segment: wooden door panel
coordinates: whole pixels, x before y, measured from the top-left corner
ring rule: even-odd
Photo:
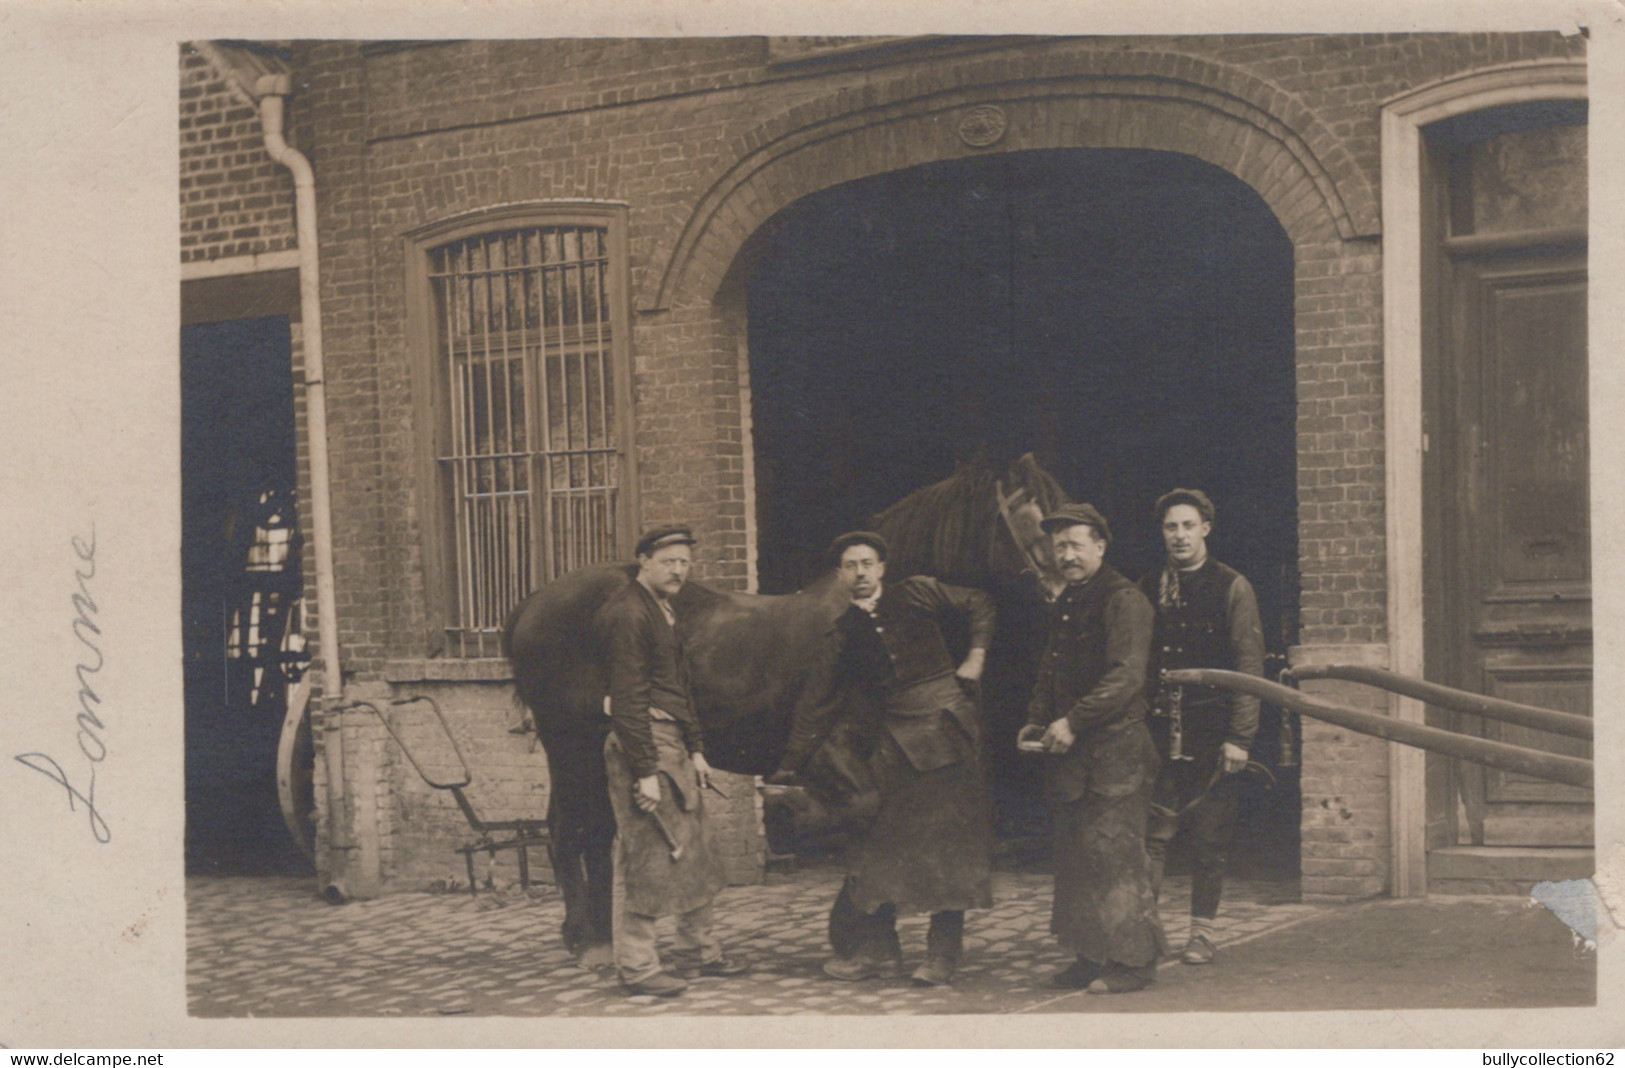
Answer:
[[[1523,703],[1591,715],[1586,278],[1582,254],[1512,253],[1454,262],[1456,312],[1451,321],[1454,444],[1444,476],[1454,498],[1445,510],[1455,535],[1443,543],[1444,551],[1459,555],[1454,573],[1456,685]],[[1592,841],[1591,791],[1469,765],[1457,775],[1474,844],[1514,846],[1578,846]],[[1466,716],[1463,727],[1512,744],[1589,758],[1588,743]]]
[[[1592,674],[1589,666],[1513,667],[1487,666],[1484,675],[1484,692],[1490,696],[1590,717],[1592,706]],[[1536,802],[1586,804],[1592,799],[1590,790],[1527,776],[1490,769],[1486,775],[1486,802]],[[1485,735],[1509,743],[1590,760],[1593,747],[1586,741],[1503,723],[1490,723]]]
[[[1482,402],[1485,463],[1485,499],[1489,514],[1485,598],[1548,601],[1555,594],[1579,594],[1589,579],[1587,406],[1585,282],[1582,270],[1485,269],[1480,275],[1478,298],[1484,324]]]

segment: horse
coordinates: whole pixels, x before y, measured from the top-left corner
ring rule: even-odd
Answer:
[[[636,564],[604,563],[573,571],[537,590],[518,605],[504,626],[503,650],[512,667],[518,699],[529,709],[548,761],[551,783],[548,818],[553,875],[565,902],[564,944],[587,965],[607,964],[611,925],[611,849],[615,831],[602,750],[610,725],[604,709],[608,669],[595,616],[615,591],[636,578]],[[719,769],[756,776],[775,772],[794,723],[826,722],[842,695],[834,671],[838,645],[835,622],[849,603],[849,595],[832,570],[797,593],[766,597],[718,590],[696,581],[686,583],[673,601],[710,762]],[[949,581],[995,589],[1055,581],[1038,520],[1067,499],[1057,482],[1028,454],[1013,462],[1000,476],[986,459],[965,462],[948,478],[911,494],[873,518],[870,525],[889,540],[894,574],[931,573]]]

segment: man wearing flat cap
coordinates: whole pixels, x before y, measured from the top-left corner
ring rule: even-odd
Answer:
[[[636,579],[610,597],[597,616],[609,659],[609,709],[613,728],[604,748],[610,795],[617,823],[614,865],[614,958],[626,994],[674,997],[688,987],[683,977],[740,975],[746,967],[725,957],[712,931],[712,899],[725,882],[723,867],[711,841],[705,817],[704,794],[711,777],[672,601],[687,580],[695,538],[685,526],[662,526],[649,531],[636,545]],[[665,915],[676,915],[677,975],[663,971],[656,946],[656,920]]]
[[[1054,604],[1051,629],[1018,745],[1044,752],[1046,794],[1053,812],[1055,880],[1051,930],[1077,960],[1051,980],[1054,986],[1103,994],[1130,993],[1152,984],[1166,943],[1156,912],[1145,845],[1147,812],[1158,761],[1146,724],[1144,686],[1153,622],[1152,608],[1140,590],[1103,561],[1111,536],[1105,518],[1090,504],[1068,504],[1042,520],[1066,585]]]
[[[968,692],[980,677],[994,625],[995,608],[987,594],[920,575],[885,583],[887,544],[878,534],[856,531],[835,539],[828,553],[853,601],[836,625],[842,642],[837,665],[838,677],[854,691],[853,714],[870,720],[861,733],[873,740],[866,765],[880,799],[872,822],[852,839],[847,850],[848,876],[830,916],[830,938],[837,955],[823,966],[830,977],[850,981],[902,975],[902,952],[895,925],[898,913],[930,912],[925,959],[910,976],[917,986],[950,983],[960,959],[966,909],[991,907],[991,806],[981,754],[977,703]],[[969,628],[969,652],[956,666],[941,626],[955,617]]]
[[[1246,766],[1260,717],[1257,697],[1205,687],[1160,685],[1162,670],[1209,667],[1263,676],[1264,645],[1254,589],[1243,575],[1208,556],[1206,541],[1213,527],[1214,505],[1201,490],[1176,488],[1156,501],[1155,512],[1167,551],[1165,565],[1141,578],[1140,589],[1156,608],[1149,686],[1155,696],[1151,728],[1163,762],[1152,800],[1147,846],[1152,860],[1154,892],[1160,885],[1169,842],[1184,828],[1193,845],[1190,935],[1180,957],[1185,964],[1209,964],[1214,958],[1213,927],[1220,900],[1227,849],[1236,821],[1239,774]]]

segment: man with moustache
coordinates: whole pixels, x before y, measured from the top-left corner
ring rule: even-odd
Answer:
[[[1155,508],[1168,556],[1163,567],[1144,576],[1139,586],[1156,611],[1150,682],[1155,701],[1151,730],[1163,762],[1153,796],[1147,846],[1153,864],[1153,891],[1159,891],[1169,843],[1182,828],[1191,836],[1193,846],[1191,930],[1180,959],[1190,966],[1211,963],[1214,957],[1213,928],[1221,896],[1226,854],[1236,820],[1238,774],[1246,767],[1259,719],[1259,698],[1207,687],[1160,685],[1160,671],[1190,668],[1216,668],[1263,676],[1264,646],[1254,589],[1243,575],[1208,556],[1206,541],[1212,530],[1215,506],[1201,490],[1177,488],[1159,498]]]
[[[736,976],[748,970],[746,965],[727,959],[712,932],[712,899],[725,883],[724,869],[708,834],[703,795],[712,774],[704,754],[703,734],[692,701],[688,667],[677,631],[673,600],[688,579],[694,536],[685,526],[665,526],[648,531],[636,546],[638,570],[635,580],[612,596],[596,617],[608,652],[612,729],[604,750],[611,800],[617,823],[614,864],[614,958],[625,994],[672,997],[688,988],[683,976]],[[663,971],[656,945],[656,919],[675,914],[678,976]]]
[[[859,721],[852,735],[868,739],[867,769],[879,797],[873,821],[850,842],[847,852],[849,874],[830,915],[830,936],[837,955],[823,965],[829,977],[850,981],[901,975],[903,959],[895,924],[897,913],[930,912],[926,959],[910,976],[917,986],[950,983],[961,956],[965,909],[991,907],[991,805],[982,765],[977,705],[967,691],[981,676],[996,612],[987,594],[920,575],[885,584],[886,541],[877,534],[857,530],[835,539],[828,552],[853,600],[836,625],[842,642],[837,668],[840,679],[852,689]],[[969,652],[956,667],[943,637],[942,624],[955,616],[969,627]]]
[[[1153,983],[1166,943],[1156,912],[1145,845],[1147,812],[1158,761],[1146,724],[1144,686],[1153,622],[1152,606],[1135,586],[1103,561],[1111,538],[1106,519],[1090,504],[1068,504],[1046,517],[1041,525],[1051,536],[1056,561],[1067,584],[1053,607],[1052,627],[1018,746],[1045,753],[1045,790],[1053,812],[1055,878],[1051,930],[1077,959],[1051,980],[1053,986],[1107,995],[1138,991]]]

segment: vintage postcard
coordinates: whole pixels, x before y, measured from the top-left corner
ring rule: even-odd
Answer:
[[[1625,920],[1615,556],[1621,189],[1622,22],[1608,4],[1082,7],[426,4],[370,7],[5,4],[5,361],[4,739],[1,1044],[10,1048],[348,1046],[1431,1046],[1584,1050],[1621,1047],[1619,929]]]

